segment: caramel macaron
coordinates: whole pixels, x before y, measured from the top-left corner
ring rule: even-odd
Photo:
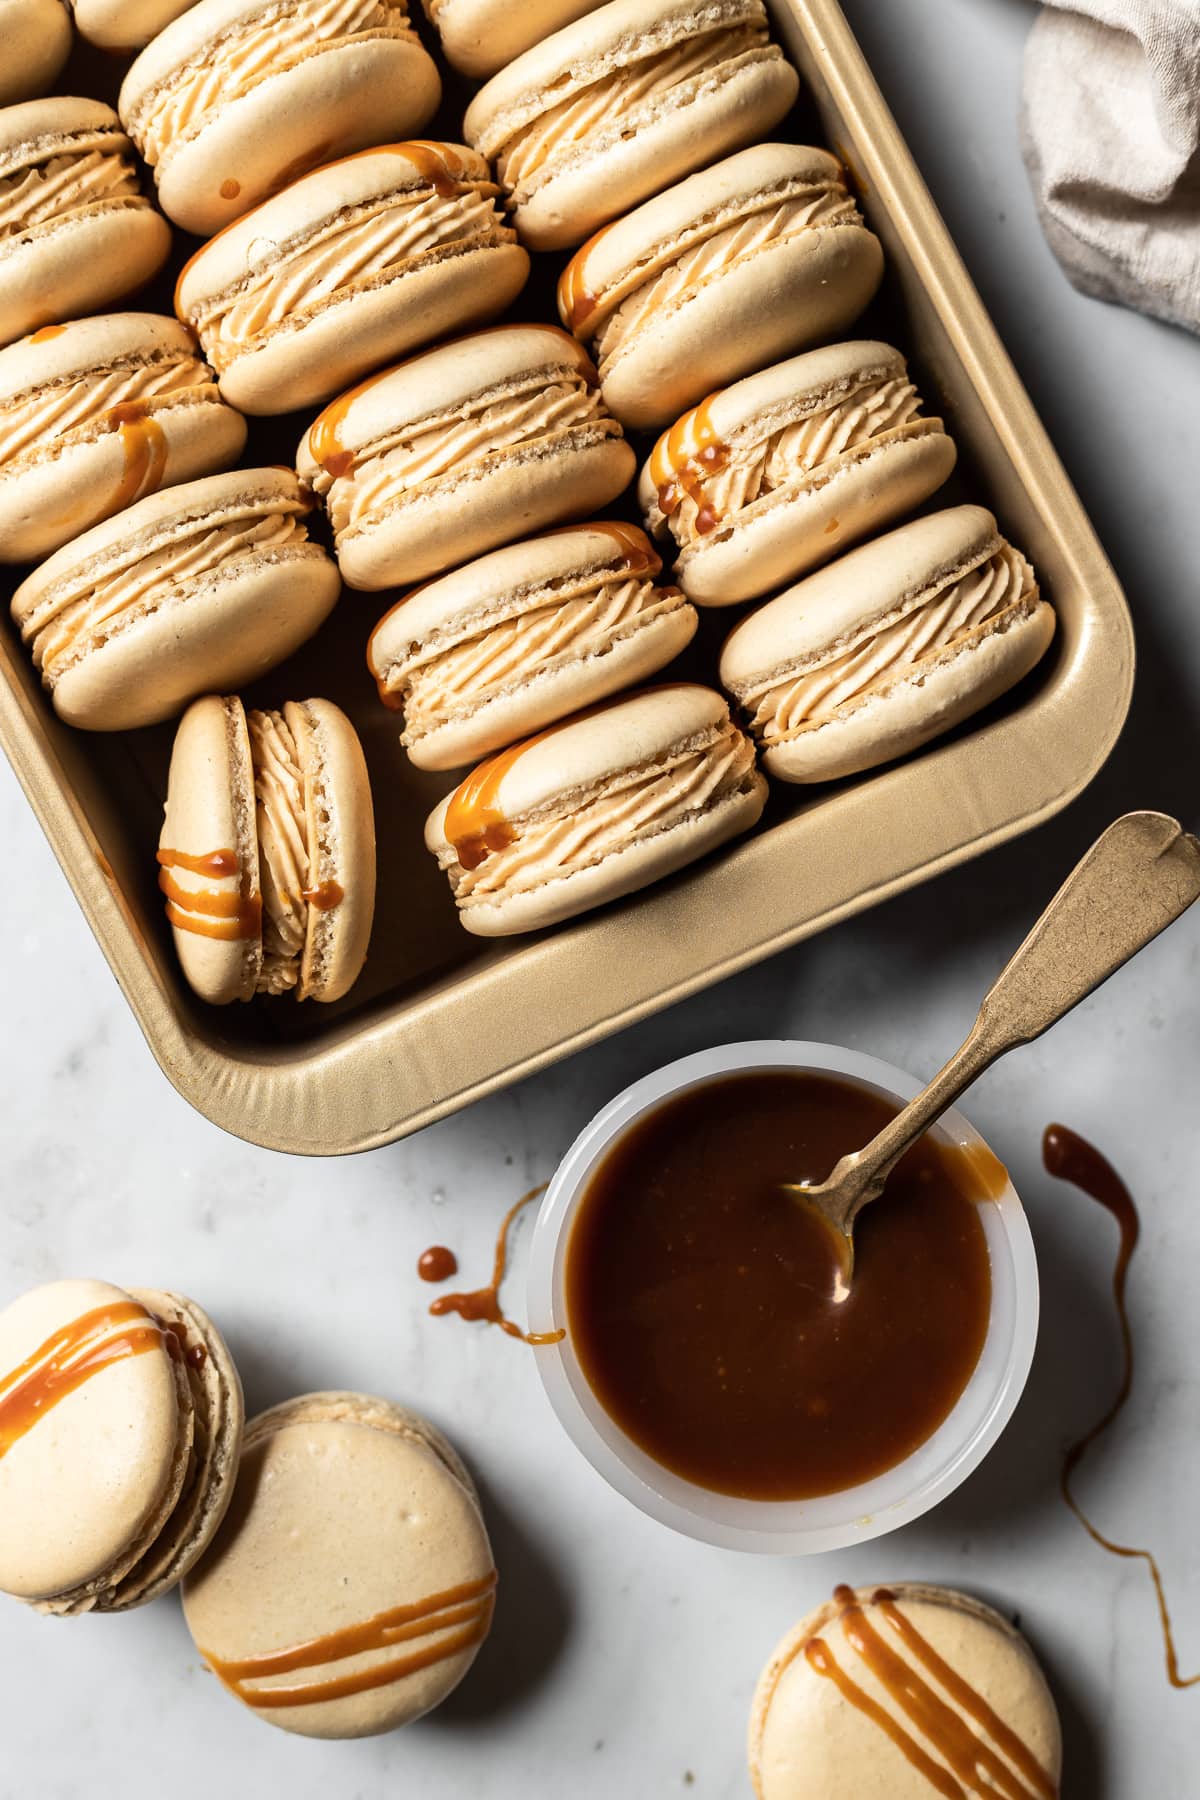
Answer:
[[[192,257],[176,286],[176,310],[198,335],[230,402],[253,414],[277,413],[326,400],[380,365],[445,334],[494,316],[516,298],[528,276],[530,261],[496,203],[499,193],[484,159],[462,145],[412,141],[360,153],[307,175],[227,228]]]
[[[154,174],[161,206],[178,225],[195,234],[209,236],[312,167],[369,145],[402,138],[426,124],[441,98],[437,69],[411,26],[406,0],[198,0],[157,35],[131,66],[120,89],[119,108],[127,130]]]
[[[465,1676],[489,1630],[495,1601],[496,1573],[476,1489],[449,1441],[426,1420],[384,1399],[330,1391],[287,1401],[249,1422],[234,1499],[211,1551],[184,1586],[184,1615],[198,1650],[228,1692],[266,1723],[309,1737],[335,1739],[363,1737],[405,1726],[439,1705]]]
[[[197,694],[251,680],[281,661],[316,631],[338,600],[341,583],[331,558],[308,535],[305,521],[313,501],[291,471],[259,467],[210,476],[149,496],[68,543],[25,579],[13,596],[12,613],[61,719],[91,730],[121,730],[169,719]]]
[[[1004,693],[1033,668],[1052,641],[1056,618],[1024,556],[1002,537],[990,512],[969,504],[930,515],[861,546],[751,613],[729,636],[721,653],[720,679],[742,708],[770,774],[803,784],[851,775],[916,750]]]
[[[70,17],[62,0],[0,0],[0,108],[44,94],[51,87],[66,61],[72,45]]]
[[[222,401],[213,371],[198,353],[193,336],[175,320],[141,313],[100,315],[46,328],[0,351],[0,562],[24,562],[48,555],[75,536],[154,491],[230,467],[244,448],[246,429],[242,416]]]
[[[546,251],[577,245],[598,227],[717,157],[766,136],[793,104],[799,87],[797,74],[770,38],[763,0],[612,0],[519,56],[481,89],[465,112],[464,137],[496,165],[497,178],[510,197],[517,229],[529,247]]]
[[[883,343],[853,342],[806,352],[714,393],[661,436],[641,472],[637,497],[652,531],[677,543],[675,573],[686,594],[700,605],[721,606],[761,597],[913,509],[947,479],[957,456],[939,418],[926,416],[902,355]]]
[[[755,824],[766,802],[766,782],[756,768],[753,746],[732,721],[723,698],[700,685],[679,684],[654,688],[592,708],[486,761],[434,810],[426,824],[425,843],[448,876],[464,929],[481,936],[504,936],[548,926],[643,887],[683,867]]]
[[[423,0],[424,10],[438,34],[444,55],[456,70],[478,81],[490,76],[537,43],[590,11],[594,11],[603,0],[523,0],[516,6],[509,0]]]
[[[1028,1642],[999,1613],[970,1596],[945,1587],[905,1582],[886,1587],[836,1589],[833,1599],[813,1612],[782,1640],[761,1676],[753,1701],[749,1729],[749,1770],[758,1800],[862,1800],[869,1794],[893,1800],[926,1800],[934,1794],[996,1793],[1045,1800],[1058,1796],[1062,1765],[1061,1729],[1052,1695]]]
[[[385,704],[405,715],[401,740],[414,764],[424,769],[452,769],[474,761],[569,714],[656,674],[692,640],[698,616],[678,589],[658,584],[662,562],[640,529],[620,522],[597,522],[557,531],[495,551],[403,597],[376,626],[368,646],[368,664]]]
[[[837,161],[824,150],[788,144],[759,144],[688,177],[596,234],[571,260],[558,282],[558,304],[563,323],[588,345],[597,365],[606,402],[628,428],[661,427],[714,389],[849,327],[876,291],[884,265],[880,243],[863,221]]]
[[[551,524],[604,508],[625,488],[637,465],[620,427],[603,404],[592,364],[578,343],[556,326],[533,324],[497,327],[449,342],[379,374],[334,401],[312,424],[298,448],[299,473],[324,501],[332,524],[339,566],[350,587],[372,590],[414,582]]]
[[[170,23],[195,4],[197,0],[70,0],[76,26],[81,36],[101,48],[116,53],[135,51],[144,46]]]
[[[232,1495],[243,1426],[243,1400],[237,1371],[217,1327],[196,1303],[170,1291],[121,1288],[96,1280],[63,1280],[29,1291],[0,1312],[0,1589],[48,1613],[125,1610],[164,1594],[188,1572],[210,1543]]]
[[[376,869],[374,820],[368,774],[359,740],[344,712],[325,699],[289,702],[277,710],[246,710],[238,696],[205,695],[187,710],[175,734],[158,856],[159,879],[181,966],[195,993],[213,1005],[286,992],[326,1003],[341,998],[356,981],[365,960],[373,921]]]
[[[95,100],[75,97],[49,97],[0,110],[0,184],[5,190],[5,214],[0,226],[0,344],[7,344],[46,325],[103,309],[139,289],[160,270],[171,247],[170,227],[142,193],[130,143],[113,109]]]

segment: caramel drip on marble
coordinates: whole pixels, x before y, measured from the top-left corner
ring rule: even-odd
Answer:
[[[697,505],[696,531],[701,535],[709,534],[720,522],[720,515],[703,497],[703,485],[708,478],[724,469],[729,460],[730,448],[721,439],[711,418],[711,402],[718,397],[715,393],[686,413],[656,442],[650,461],[651,478],[657,491],[659,509],[668,519],[687,496]]]
[[[506,1271],[508,1238],[511,1225],[519,1213],[546,1190],[544,1182],[529,1191],[513,1204],[503,1218],[496,1243],[492,1280],[488,1286],[477,1290],[440,1296],[431,1303],[429,1310],[434,1317],[454,1313],[468,1321],[479,1321],[497,1325],[507,1334],[535,1347],[558,1343],[566,1336],[563,1328],[543,1333],[535,1333],[524,1330],[504,1314],[500,1304],[499,1291]]]
[[[191,873],[217,879],[233,877],[239,873],[239,859],[235,850],[223,849],[198,855],[164,847],[155,854],[160,868],[158,885],[166,897],[166,917],[174,928],[222,941],[252,939],[260,935],[262,920],[262,895],[247,891],[247,881],[244,875],[237,892],[208,888],[192,890],[177,882],[171,872],[177,866]]]
[[[253,1709],[269,1709],[319,1704],[385,1686],[430,1667],[480,1643],[487,1634],[494,1606],[495,1570],[485,1576],[411,1604],[383,1611],[364,1621],[283,1650],[242,1659],[222,1659],[203,1649],[200,1654],[225,1687]],[[359,1670],[312,1682],[269,1688],[248,1685],[275,1675],[314,1670],[346,1659],[429,1637],[442,1632],[450,1633],[431,1645]]]
[[[0,1380],[0,1459],[55,1406],[89,1379],[117,1362],[165,1347],[165,1330],[136,1302],[128,1301],[97,1307],[62,1327]]]
[[[1075,1186],[1110,1212],[1117,1223],[1120,1235],[1113,1277],[1113,1293],[1118,1317],[1122,1348],[1123,1374],[1114,1400],[1094,1426],[1065,1451],[1059,1486],[1064,1501],[1095,1543],[1114,1556],[1143,1561],[1149,1570],[1157,1601],[1169,1684],[1175,1689],[1185,1689],[1200,1683],[1200,1671],[1190,1676],[1181,1675],[1163,1577],[1156,1558],[1149,1550],[1120,1544],[1101,1533],[1086,1515],[1072,1492],[1071,1479],[1088,1449],[1116,1419],[1131,1394],[1134,1369],[1133,1343],[1126,1296],[1127,1274],[1140,1232],[1140,1221],[1133,1197],[1111,1164],[1095,1147],[1065,1126],[1052,1123],[1043,1136],[1043,1162],[1048,1173]]]

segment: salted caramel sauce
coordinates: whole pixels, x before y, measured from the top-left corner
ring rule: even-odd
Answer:
[[[95,1308],[60,1328],[10,1372],[0,1378],[0,1459],[58,1403],[92,1377],[119,1361],[164,1348],[168,1333],[137,1303],[129,1300]]]
[[[301,889],[300,898],[320,912],[329,911],[341,904],[345,897],[344,888],[335,880],[327,880],[318,884]]]
[[[468,1321],[498,1325],[505,1333],[535,1347],[559,1343],[565,1335],[564,1329],[543,1333],[527,1332],[505,1315],[500,1304],[499,1291],[506,1271],[508,1238],[511,1225],[521,1211],[544,1192],[545,1184],[540,1184],[518,1199],[504,1216],[498,1234],[494,1258],[492,1281],[488,1286],[477,1290],[441,1296],[430,1304],[429,1312],[436,1317],[454,1313]]]
[[[422,1601],[381,1612],[364,1621],[283,1650],[237,1660],[224,1660],[202,1649],[203,1659],[226,1687],[251,1708],[266,1709],[318,1704],[389,1685],[479,1644],[486,1635],[494,1608],[495,1570],[483,1577],[436,1594]],[[298,1685],[260,1688],[248,1684],[274,1675],[311,1670],[400,1643],[417,1641],[441,1632],[449,1633],[426,1647],[350,1673]]]
[[[256,938],[262,929],[262,894],[248,892],[248,877],[243,873],[237,893],[215,889],[190,889],[177,882],[170,871],[179,867],[190,873],[220,879],[239,875],[239,859],[235,850],[223,849],[196,855],[164,846],[155,853],[160,869],[158,883],[167,900],[166,916],[173,927],[199,935],[226,941]]]
[[[594,312],[599,304],[599,297],[588,287],[586,265],[589,256],[599,242],[614,226],[610,225],[603,227],[584,243],[563,269],[557,285],[557,305],[560,316],[569,330],[576,332]]]
[[[162,426],[150,414],[144,401],[120,402],[105,415],[117,427],[124,457],[122,477],[110,500],[108,517],[122,510],[141,497],[157,491],[161,487],[167,464],[167,441]]]
[[[1134,1369],[1133,1341],[1126,1296],[1127,1272],[1140,1234],[1140,1221],[1133,1197],[1111,1164],[1095,1147],[1065,1126],[1053,1124],[1046,1129],[1043,1139],[1043,1162],[1048,1173],[1075,1186],[1109,1211],[1117,1222],[1120,1236],[1113,1277],[1113,1292],[1119,1324],[1123,1364],[1122,1377],[1114,1400],[1094,1426],[1066,1450],[1060,1476],[1061,1496],[1094,1542],[1114,1556],[1145,1562],[1151,1576],[1159,1613],[1168,1681],[1177,1690],[1200,1684],[1200,1671],[1190,1676],[1181,1675],[1163,1577],[1156,1559],[1149,1550],[1120,1544],[1101,1533],[1086,1515],[1072,1492],[1071,1479],[1088,1449],[1116,1419],[1131,1394]]]
[[[650,459],[651,477],[656,489],[660,511],[667,519],[677,510],[685,497],[692,499],[698,508],[696,529],[702,536],[710,532],[720,523],[720,516],[703,495],[703,482],[726,467],[730,454],[729,446],[722,441],[711,418],[710,407],[717,395],[713,394],[682,416],[656,443]]]
[[[435,1244],[422,1252],[417,1262],[417,1273],[422,1280],[433,1283],[441,1282],[451,1278],[458,1271],[458,1263],[454,1252],[447,1247]]]
[[[220,197],[227,200],[237,199],[241,192],[241,183],[233,178],[226,178],[221,182],[219,190]]]
[[[33,343],[40,343],[54,338],[62,333],[67,328],[62,324],[51,324],[40,328],[32,334],[29,341]]]

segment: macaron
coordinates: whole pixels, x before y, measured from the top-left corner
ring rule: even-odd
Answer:
[[[558,307],[564,324],[589,346],[597,364],[606,403],[628,428],[661,427],[718,387],[849,327],[876,291],[883,268],[882,246],[863,221],[836,160],[823,150],[790,144],[762,144],[743,150],[683,180],[596,234],[569,262],[558,283]]]
[[[72,39],[69,14],[60,0],[0,0],[0,106],[7,106],[45,93],[53,84],[69,55]]]
[[[337,570],[323,549],[309,539],[305,519],[313,503],[292,471],[259,468],[214,475],[151,495],[71,541],[26,578],[13,595],[12,613],[61,719],[91,730],[120,730],[167,720],[198,694],[249,680],[267,671],[310,637],[331,611],[341,590]]]
[[[376,867],[374,821],[366,764],[355,730],[338,707],[323,699],[287,703],[279,710],[246,712],[239,698],[205,695],[186,711],[175,735],[158,857],[159,880],[183,973],[198,996],[214,1005],[292,991],[299,1000],[335,1001],[349,990],[364,965],[373,918]]]
[[[805,352],[719,391],[688,412],[660,437],[641,472],[637,496],[651,530],[677,541],[676,576],[687,595],[701,605],[725,606],[765,595],[914,508],[944,482],[955,464],[956,451],[939,418],[926,417],[902,355],[880,342],[853,342]]]
[[[0,344],[6,344],[45,325],[102,309],[142,287],[162,267],[171,246],[169,225],[142,194],[130,143],[112,109],[98,101],[75,97],[49,97],[0,110],[0,187],[5,197],[0,229]]]
[[[151,492],[230,467],[244,448],[246,429],[242,416],[221,400],[213,370],[203,360],[190,333],[175,320],[142,313],[120,313],[87,318],[44,329],[0,351],[0,562],[23,562],[46,556],[79,534]]]
[[[464,929],[481,936],[503,936],[548,926],[644,886],[682,867],[755,824],[765,804],[767,784],[756,768],[753,747],[733,722],[721,696],[699,685],[679,684],[649,689],[590,709],[485,761],[433,811],[427,822],[424,841],[449,879]]]
[[[599,395],[594,368],[577,341],[553,325],[500,326],[447,343],[385,371],[338,398],[313,423],[298,447],[299,474],[323,498],[332,523],[339,566],[349,586],[370,590],[412,583],[553,523],[602,509],[622,491],[635,471],[635,456]]]
[[[198,0],[157,35],[132,64],[120,89],[119,110],[131,137],[156,177],[160,205],[177,224],[196,235],[210,235],[306,171],[334,157],[419,130],[437,109],[441,84],[435,65],[412,28],[405,0]]]
[[[266,1723],[316,1739],[357,1738],[404,1726],[441,1704],[467,1673],[489,1631],[495,1601],[496,1573],[475,1485],[449,1441],[426,1420],[384,1399],[332,1391],[287,1401],[249,1422],[234,1501],[209,1555],[184,1586],[184,1617],[200,1653],[226,1690]]]
[[[270,414],[322,402],[376,367],[422,344],[502,311],[518,295],[528,276],[530,259],[496,205],[498,193],[485,160],[464,146],[414,141],[359,153],[307,175],[227,228],[192,257],[176,286],[176,309],[201,339],[227,400],[252,414]]]
[[[612,0],[519,56],[477,92],[465,115],[464,137],[496,165],[497,179],[510,197],[517,229],[529,247],[547,251],[576,245],[604,223],[726,153],[762,138],[781,120],[796,98],[799,78],[770,37],[763,0]]]
[[[694,637],[698,616],[678,589],[657,584],[662,562],[640,529],[620,522],[602,522],[570,527],[495,551],[405,596],[381,619],[370,638],[367,661],[385,705],[404,714],[402,741],[415,765],[427,769],[452,769],[471,762],[661,670]]]
[[[29,1291],[0,1312],[0,1589],[48,1613],[126,1610],[168,1592],[201,1557],[217,1530],[232,1495],[243,1425],[243,1399],[238,1373],[216,1325],[195,1302],[170,1291],[118,1287],[98,1280],[62,1280]]]
[[[118,53],[138,50],[193,4],[196,0],[70,0],[77,29],[84,38],[101,48]]]
[[[749,1769],[758,1800],[927,1800],[931,1795],[1002,1794],[1029,1800],[1052,1800],[1059,1792],[1062,1758],[1061,1730],[1053,1698],[1028,1642],[1004,1617],[976,1599],[948,1588],[907,1582],[855,1590],[843,1585],[781,1641],[761,1677],[753,1700],[749,1730]]]
[[[744,711],[768,772],[790,782],[815,782],[849,775],[904,755],[954,726],[1013,686],[1037,663],[1052,641],[1056,618],[1024,556],[1001,536],[992,514],[979,506],[961,506],[914,521],[849,553],[750,614],[728,637],[720,657],[720,679]]]
[[[523,0],[519,6],[508,0],[424,0],[424,10],[438,34],[443,52],[454,68],[478,81],[489,77],[539,41],[597,7],[601,0]]]

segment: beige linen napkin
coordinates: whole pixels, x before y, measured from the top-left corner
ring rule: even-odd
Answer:
[[[1024,75],[1023,146],[1046,236],[1073,283],[1084,292],[1134,307],[1200,333],[1200,0],[1058,0],[1044,7],[1027,40]]]

